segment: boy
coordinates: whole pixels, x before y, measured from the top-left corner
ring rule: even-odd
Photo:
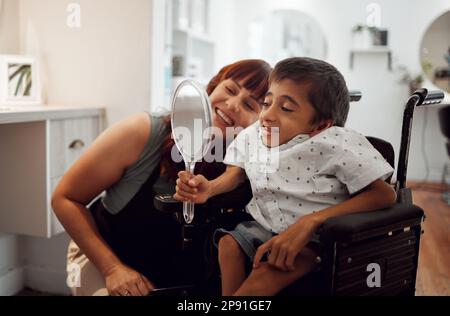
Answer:
[[[226,172],[215,180],[209,181],[200,175],[194,176],[185,172],[179,174],[175,197],[183,201],[192,200],[196,203],[204,203],[208,198],[235,189],[247,176],[251,182],[253,198],[246,209],[253,217],[255,221],[241,223],[231,232],[219,230],[219,260],[222,276],[222,295],[273,295],[315,268],[318,254],[316,231],[326,219],[331,217],[386,208],[396,202],[396,193],[384,180],[393,173],[393,169],[362,135],[344,127],[349,108],[349,95],[344,78],[337,69],[323,61],[307,58],[289,58],[277,64],[270,77],[270,86],[262,107],[259,121],[240,133],[228,148],[224,161],[228,166]],[[247,258],[253,261],[253,269],[247,278],[244,270]],[[268,255],[267,262],[260,261],[264,255]],[[275,166],[272,160],[276,153]]]

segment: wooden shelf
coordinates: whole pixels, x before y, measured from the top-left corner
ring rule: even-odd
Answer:
[[[200,33],[194,30],[186,29],[174,29],[174,33],[175,32],[183,33],[191,39],[204,42],[209,44],[214,45],[214,41],[212,37],[207,34]]]
[[[350,51],[350,69],[353,69],[354,63],[354,56],[357,54],[386,54],[388,58],[388,70],[391,71],[392,69],[392,52],[389,48],[383,47],[377,48],[379,47],[373,47],[375,48],[365,49],[354,49]]]

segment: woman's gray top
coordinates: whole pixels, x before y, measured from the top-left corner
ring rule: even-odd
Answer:
[[[139,190],[141,186],[145,183],[156,167],[159,165],[161,157],[161,149],[168,133],[170,132],[169,124],[166,123],[163,116],[156,116],[149,114],[151,121],[151,134],[140,157],[135,163],[125,170],[125,172],[119,181],[106,190],[105,194],[102,199],[102,202],[106,209],[112,214],[118,214],[131,200]]]

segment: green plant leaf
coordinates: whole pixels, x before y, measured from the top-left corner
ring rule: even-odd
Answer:
[[[30,68],[30,66],[28,65],[23,65],[17,69],[14,73],[9,76],[9,81],[13,80],[13,79],[23,71],[25,71],[27,67]],[[16,64],[14,64],[12,65],[9,66],[15,67],[19,65]]]
[[[24,82],[24,78],[27,82],[30,81],[31,83],[31,69],[30,65],[22,65],[19,69],[10,76],[10,80],[14,79],[18,74],[19,76],[15,91],[14,96],[18,96],[21,87]]]
[[[16,89],[14,95],[14,96],[18,96],[19,91],[21,86],[22,86],[23,80],[23,79],[26,74],[25,72],[22,72],[21,71],[20,76],[17,82]]]
[[[30,96],[30,92],[32,87],[32,80],[31,71],[27,73],[26,82],[26,87],[24,92],[24,96]]]
[[[359,25],[355,25],[352,30],[352,32],[359,32],[364,31],[362,30],[366,27],[362,24],[357,24]]]

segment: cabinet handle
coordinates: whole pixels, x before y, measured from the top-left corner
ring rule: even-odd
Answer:
[[[76,140],[75,140],[69,145],[69,149],[75,149],[82,148],[86,145],[85,144],[82,140],[78,139]]]

